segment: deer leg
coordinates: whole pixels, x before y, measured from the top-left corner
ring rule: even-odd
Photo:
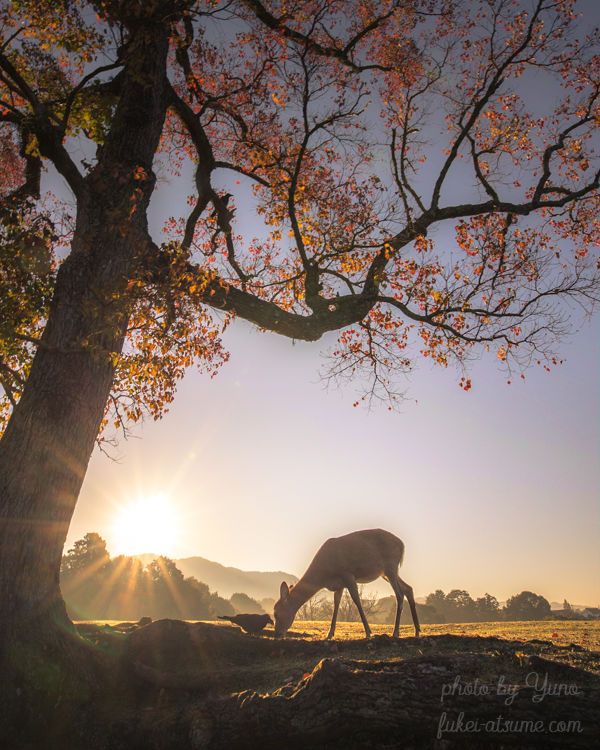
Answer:
[[[334,592],[334,605],[332,619],[330,629],[328,634],[326,640],[332,639],[335,631],[337,618],[339,607],[343,592],[343,589]]]
[[[354,577],[352,580],[348,580],[347,584],[347,588],[357,608],[363,624],[367,638],[371,638],[371,631],[365,616],[359,594],[357,585]]]
[[[405,582],[397,575],[396,576],[397,582],[402,594],[406,596],[410,607],[414,625],[415,627],[415,636],[419,638],[420,632],[420,627],[414,599],[412,587]],[[398,637],[398,631],[400,616],[397,612],[396,624],[394,632],[394,636]],[[401,606],[399,608],[401,612]]]
[[[397,607],[394,628],[393,633],[393,637],[399,637],[399,629],[401,616],[403,607],[404,595],[403,591],[399,583],[399,577],[395,574],[386,576],[393,589],[397,599]]]

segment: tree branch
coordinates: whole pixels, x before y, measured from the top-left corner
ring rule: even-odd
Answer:
[[[356,72],[372,70],[390,71],[391,67],[378,64],[358,65],[350,59],[349,54],[359,41],[371,32],[376,30],[383,21],[393,15],[395,8],[389,13],[375,19],[366,26],[345,45],[344,49],[324,46],[310,37],[287,26],[285,16],[278,18],[271,14],[259,0],[240,0],[244,5],[255,14],[258,19],[269,28],[296,42],[317,55],[336,59],[344,65]]]

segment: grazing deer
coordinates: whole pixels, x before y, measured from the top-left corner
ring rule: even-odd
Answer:
[[[331,639],[334,635],[338,610],[343,591],[346,587],[358,609],[367,637],[371,637],[371,632],[361,604],[357,584],[371,582],[382,576],[391,584],[397,599],[397,607],[393,637],[398,637],[404,595],[408,599],[415,628],[415,635],[419,637],[420,629],[412,588],[398,576],[398,569],[404,558],[404,543],[391,533],[380,529],[353,532],[341,537],[328,539],[318,551],[310,565],[300,580],[291,588],[283,581],[280,590],[280,598],[274,606],[275,636],[282,637],[291,626],[298,609],[321,589],[326,588],[334,592],[334,606],[332,620],[327,639]]]

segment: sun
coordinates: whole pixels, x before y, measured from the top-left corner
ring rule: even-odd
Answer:
[[[177,544],[179,533],[179,521],[173,508],[164,496],[160,495],[154,497],[144,498],[123,507],[114,524],[114,538],[120,554],[133,555],[146,553],[163,554],[168,556],[168,552]]]

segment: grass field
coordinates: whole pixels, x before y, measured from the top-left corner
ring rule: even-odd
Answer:
[[[431,624],[422,626],[421,637],[441,635],[445,634],[503,638],[509,640],[529,641],[534,639],[549,641],[559,646],[574,644],[581,646],[588,650],[600,652],[600,621],[526,621],[524,622],[501,622],[454,624]],[[300,637],[311,640],[321,640],[325,638],[329,629],[329,622],[313,621],[296,621],[288,633],[288,637]],[[361,623],[337,623],[335,640],[354,640],[363,639],[365,634]],[[374,635],[386,634],[391,636],[392,624],[375,624],[370,626]],[[400,638],[414,637],[414,627],[410,625],[400,627]],[[101,627],[107,625],[111,627],[119,626],[120,621],[108,620],[89,621],[89,623]],[[228,623],[221,621],[211,621],[211,623],[223,627],[233,627]],[[267,636],[273,633],[268,629],[262,632]],[[86,625],[83,621],[75,625]]]
[[[525,622],[502,622],[459,624],[442,624],[422,625],[421,637],[446,634],[504,638],[510,640],[528,641],[535,639],[550,641],[558,645],[576,644],[590,650],[600,651],[600,621],[530,621]],[[307,638],[322,639],[328,634],[329,622],[310,622],[295,621],[290,633]],[[341,640],[364,639],[364,630],[361,623],[337,623],[335,638]],[[373,635],[386,634],[391,635],[392,625],[371,625]],[[400,627],[400,638],[414,636],[414,626]]]

